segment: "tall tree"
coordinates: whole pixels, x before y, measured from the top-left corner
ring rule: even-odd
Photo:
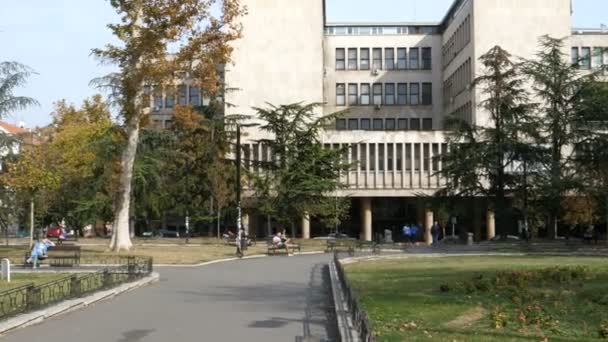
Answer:
[[[344,150],[324,148],[320,140],[320,131],[342,113],[337,113],[325,116],[318,116],[315,111],[319,104],[305,104],[298,103],[278,106],[271,105],[267,108],[256,108],[257,117],[266,122],[261,128],[274,138],[259,141],[268,147],[272,154],[271,161],[262,165],[262,175],[267,181],[258,183],[263,185],[258,192],[262,194],[261,198],[269,202],[262,206],[273,208],[273,215],[280,222],[290,225],[292,236],[296,235],[296,225],[305,214],[324,218],[335,217],[335,199],[331,194],[342,188],[340,173],[348,170],[350,166],[344,159]]]
[[[483,74],[473,80],[473,86],[478,87],[483,96],[479,106],[488,116],[487,124],[481,125],[469,122],[457,115],[451,115],[446,118],[445,125],[450,131],[449,136],[450,151],[443,155],[443,174],[449,181],[446,188],[439,191],[438,196],[456,196],[473,197],[481,195],[486,196],[492,201],[496,213],[497,231],[499,235],[508,233],[509,214],[506,201],[507,192],[517,187],[518,179],[509,171],[519,166],[529,138],[534,134],[534,125],[530,115],[532,106],[524,89],[518,68],[512,61],[509,53],[497,45],[479,58],[484,68]]]
[[[577,110],[576,105],[580,98],[582,89],[595,77],[594,73],[586,74],[581,74],[576,64],[572,64],[569,57],[564,51],[564,40],[544,36],[539,39],[540,48],[534,59],[526,60],[523,65],[522,72],[532,83],[533,95],[540,100],[537,116],[539,131],[537,143],[542,153],[537,164],[538,173],[534,180],[542,196],[542,203],[545,209],[549,214],[549,237],[556,237],[559,218],[562,211],[563,195],[580,187],[577,177],[574,160],[575,156],[574,147],[581,139],[580,131],[575,128],[582,123],[583,119]]]
[[[27,66],[14,62],[0,62],[0,117],[4,116],[12,111],[24,109],[30,106],[39,104],[37,101],[29,97],[21,96],[17,96],[13,93],[15,89],[25,85],[27,79],[35,72]]]
[[[113,234],[110,247],[116,251],[129,250],[132,246],[129,235],[129,222],[133,168],[138,144],[141,121],[146,116],[150,102],[149,93],[144,91],[145,86],[164,87],[166,92],[172,92],[181,78],[188,77],[206,93],[213,94],[217,91],[220,78],[217,71],[217,65],[227,65],[230,61],[231,48],[229,43],[240,36],[241,27],[237,20],[244,12],[238,0],[110,0],[110,3],[121,17],[121,23],[108,25],[111,31],[122,44],[116,45],[111,44],[102,49],[96,49],[92,52],[104,61],[119,66],[119,71],[95,82],[109,87],[122,116],[126,139],[126,143],[121,160],[121,174],[116,201],[116,216],[113,226]]]

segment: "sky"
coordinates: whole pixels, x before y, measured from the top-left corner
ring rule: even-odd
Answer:
[[[53,110],[55,101],[63,99],[80,106],[83,99],[99,92],[88,84],[92,79],[105,75],[112,69],[107,66],[100,66],[99,61],[90,55],[91,50],[112,41],[112,37],[106,25],[117,20],[117,16],[106,0],[0,0],[0,61],[16,61],[28,65],[38,73],[31,77],[27,85],[17,90],[15,94],[33,97],[40,102],[40,106],[12,114],[3,120],[13,123],[24,122],[30,127],[46,125],[51,122],[50,114]],[[331,22],[358,21],[438,21],[442,19],[453,0],[327,0],[327,20]],[[603,23],[608,24],[608,0],[574,0],[573,26],[597,28]]]

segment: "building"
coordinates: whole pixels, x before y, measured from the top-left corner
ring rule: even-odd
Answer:
[[[483,94],[470,86],[472,79],[482,70],[478,58],[497,44],[516,56],[531,57],[538,49],[538,38],[543,35],[570,38],[572,58],[582,58],[581,69],[590,69],[608,63],[608,53],[601,54],[599,49],[608,47],[608,29],[571,29],[572,0],[455,0],[441,21],[434,23],[403,22],[389,23],[328,23],[325,18],[324,0],[243,0],[249,14],[243,18],[243,37],[234,44],[233,64],[225,67],[226,86],[239,90],[226,94],[226,114],[253,114],[252,106],[262,107],[267,103],[323,102],[319,116],[348,108],[349,112],[345,118],[337,120],[335,128],[324,133],[323,141],[329,147],[349,146],[349,160],[358,162],[358,166],[342,176],[348,187],[336,195],[351,198],[353,204],[352,219],[345,229],[359,232],[362,239],[371,240],[373,233],[408,222],[426,226],[426,240],[434,214],[419,199],[421,195],[432,195],[442,186],[443,180],[434,174],[442,168],[441,162],[433,158],[447,149],[443,123],[445,114],[456,113],[472,123],[483,125],[489,117],[478,107]],[[494,237],[494,216],[482,199],[472,199],[466,206],[468,220],[459,222],[475,232],[478,239]],[[268,149],[255,142],[264,134],[255,128],[249,128],[244,149],[245,159],[266,160],[270,158]],[[251,213],[248,218],[250,229],[263,231],[264,219]],[[303,218],[302,236],[310,237],[310,221]]]

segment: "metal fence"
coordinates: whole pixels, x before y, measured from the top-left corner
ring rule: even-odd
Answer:
[[[357,332],[360,339],[365,342],[372,342],[376,341],[372,326],[366,313],[363,309],[358,296],[352,289],[348,282],[343,266],[340,261],[338,252],[334,252],[334,261],[344,294],[344,297],[348,306],[354,328]]]
[[[98,271],[84,274],[76,274],[39,285],[30,284],[0,292],[0,320],[5,319],[13,315],[43,308],[47,306],[68,299],[76,298],[90,293],[111,288],[123,283],[147,276],[153,271],[153,263],[151,257],[124,256],[115,258],[112,266],[108,266]]]

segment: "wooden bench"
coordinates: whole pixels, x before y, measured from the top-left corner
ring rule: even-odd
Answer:
[[[286,254],[290,254],[290,250],[292,255],[294,253],[297,251],[300,252],[301,250],[301,245],[292,243],[286,244],[280,247],[272,243],[272,240],[267,240],[267,255],[275,255],[279,251],[285,251]]]
[[[352,255],[355,251],[356,246],[356,241],[351,239],[329,239],[328,241],[327,239],[326,253],[337,251],[345,251]]]
[[[374,254],[378,253],[378,244],[372,241],[362,241],[360,240],[356,242],[356,246],[359,251],[361,251],[365,249],[370,249]]]
[[[81,250],[81,246],[69,245],[58,245],[48,249],[47,253],[47,257],[39,260],[41,262],[47,259],[50,266],[59,267],[71,267],[80,265]],[[31,251],[28,251],[25,253],[24,264],[26,264],[31,255]]]

